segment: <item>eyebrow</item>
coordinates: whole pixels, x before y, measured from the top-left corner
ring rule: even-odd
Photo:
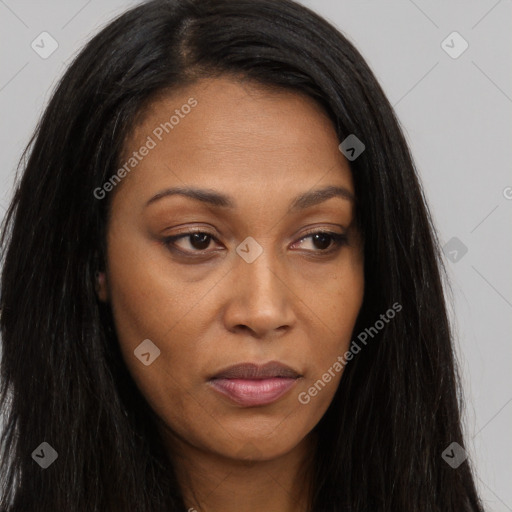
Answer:
[[[146,202],[146,207],[162,198],[177,195],[185,196],[215,207],[236,209],[236,202],[234,198],[210,189],[206,189],[191,187],[174,187],[163,190],[152,197]],[[338,197],[355,203],[355,196],[346,188],[341,186],[328,186],[326,187],[306,192],[293,199],[290,205],[290,211],[298,211],[306,209],[326,201],[334,197]]]

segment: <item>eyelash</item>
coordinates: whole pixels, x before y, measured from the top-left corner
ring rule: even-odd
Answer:
[[[320,253],[321,256],[325,256],[330,255],[340,250],[343,246],[348,245],[348,239],[346,235],[326,230],[320,230],[307,233],[298,240],[301,242],[316,235],[325,235],[333,239],[333,248],[314,251],[306,251],[316,254]],[[203,256],[213,251],[184,251],[175,247],[174,246],[175,242],[183,238],[190,237],[195,234],[200,234],[205,235],[214,241],[218,242],[215,236],[205,231],[198,230],[196,231],[190,231],[168,237],[163,240],[163,244],[170,250],[190,257]]]

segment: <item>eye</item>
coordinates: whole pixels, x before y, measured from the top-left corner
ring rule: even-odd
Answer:
[[[348,243],[347,235],[329,231],[314,231],[301,238],[300,242],[309,239],[311,239],[312,244],[316,246],[320,250],[313,250],[309,252],[324,254],[330,254],[340,249],[340,248]]]
[[[184,253],[203,253],[210,245],[211,240],[216,240],[216,238],[210,233],[199,231],[191,231],[176,235],[167,237],[162,241],[169,249]],[[189,243],[184,244],[180,247],[177,247],[177,242],[187,238]],[[187,244],[189,247],[182,247]]]
[[[219,242],[215,236],[207,232],[201,231],[191,231],[167,237],[163,241],[164,245],[169,248],[169,250],[192,256],[196,255],[200,256],[216,251],[207,251],[212,240]],[[317,250],[306,250],[310,252],[322,254],[330,254],[338,250],[343,246],[348,244],[347,235],[329,231],[314,231],[303,236],[296,244],[311,239],[313,245],[317,246]],[[178,242],[188,239],[186,243],[179,246]]]

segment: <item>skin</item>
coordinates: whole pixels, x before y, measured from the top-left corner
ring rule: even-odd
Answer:
[[[341,371],[305,406],[298,401],[299,393],[307,391],[349,347],[354,325],[363,300],[364,282],[362,239],[355,225],[353,200],[336,196],[301,211],[288,211],[293,198],[303,193],[328,186],[343,187],[354,195],[351,172],[329,118],[313,99],[293,91],[271,89],[232,77],[209,78],[154,100],[126,142],[126,159],[144,143],[155,128],[192,97],[199,102],[113,190],[107,237],[106,273],[99,276],[98,298],[111,304],[123,358],[139,388],[161,421],[160,429],[182,487],[187,506],[202,511],[307,511],[309,475],[307,462],[312,458],[315,439],[311,432],[329,406],[340,381]],[[242,362],[262,363],[279,360],[303,375],[286,395],[268,406],[240,407],[211,388],[208,378],[230,365]],[[233,197],[235,208],[212,206],[182,195],[167,196],[145,205],[155,194],[174,186],[191,186],[210,189]],[[250,235],[264,251],[252,264],[240,257],[235,249]],[[151,339],[161,354],[147,367],[133,353],[144,339]],[[164,242],[165,238],[193,229],[213,236],[202,240],[186,237],[176,241],[174,253]],[[347,235],[347,244],[337,248],[333,238],[317,241],[309,234],[325,230]]]

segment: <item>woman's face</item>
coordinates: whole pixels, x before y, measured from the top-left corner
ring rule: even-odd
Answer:
[[[348,348],[364,290],[362,243],[354,223],[353,181],[331,122],[312,99],[289,91],[278,92],[225,77],[198,81],[195,85],[155,101],[130,136],[120,167],[126,165],[121,182],[114,186],[109,224],[106,280],[99,289],[99,298],[110,302],[124,360],[138,387],[173,436],[202,451],[233,458],[269,459],[285,454],[301,443],[325,413],[339,384],[341,372],[332,371],[333,365]],[[317,386],[316,395],[307,392],[331,368],[330,381]],[[335,236],[316,234],[325,231],[346,237],[346,243],[338,242]],[[244,363],[256,365],[227,371],[232,366]],[[194,194],[169,192],[176,187]],[[318,192],[329,188],[338,194]],[[310,396],[308,403],[298,397]]]

